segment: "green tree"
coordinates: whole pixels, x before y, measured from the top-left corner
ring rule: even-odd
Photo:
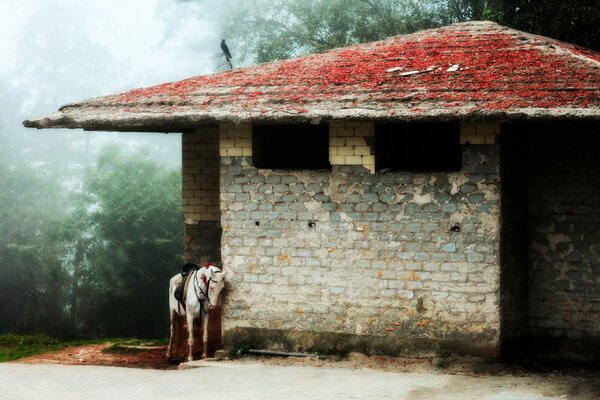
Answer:
[[[0,159],[0,328],[0,332],[59,334],[67,317],[64,311],[65,283],[68,279],[61,266],[61,255],[64,244],[57,229],[65,217],[63,191],[53,170],[29,167],[15,161],[11,165]]]
[[[0,161],[0,332],[27,333],[43,333],[61,337],[138,336],[143,337],[163,337],[168,331],[168,279],[181,266],[183,240],[180,199],[181,187],[180,172],[163,168],[142,153],[132,155],[124,153],[114,146],[103,149],[96,163],[86,169],[83,190],[61,184],[57,170],[29,167],[15,159]]]
[[[286,0],[257,0],[238,2],[230,0],[228,4],[228,18],[222,29],[223,37],[230,38],[229,44],[237,64],[264,62],[327,50],[332,48],[376,40],[421,29],[432,28],[463,21],[488,19],[530,32],[549,36],[597,49],[600,38],[600,8],[595,0],[576,0],[569,2],[554,0],[543,1],[521,0],[309,0],[304,1]]]
[[[73,213],[68,231],[81,233],[70,239],[68,269],[73,279],[71,305],[72,316],[79,324],[78,328],[88,336],[116,335],[121,336],[164,336],[168,327],[168,301],[167,290],[169,278],[181,265],[183,240],[180,198],[181,188],[179,172],[166,170],[148,159],[145,154],[126,155],[115,146],[109,146],[102,150],[95,166],[86,171],[84,190],[79,196],[77,209]]]
[[[542,1],[522,0],[495,0],[491,7],[495,15],[495,19],[504,24],[524,31],[547,36],[573,43],[596,50],[600,50],[600,9],[597,0],[573,0],[569,1],[549,0]]]
[[[223,28],[223,37],[230,37],[235,60],[249,63],[271,61],[308,53],[325,51],[332,48],[371,41],[432,26],[440,26],[444,20],[436,15],[436,10],[440,7],[439,0],[420,1],[412,0],[317,0],[304,1],[284,0],[253,0],[242,2],[229,2],[230,15]]]
[[[484,15],[488,2],[485,0],[447,0],[447,8],[449,12],[446,15],[458,21],[476,20],[480,20],[484,19]]]

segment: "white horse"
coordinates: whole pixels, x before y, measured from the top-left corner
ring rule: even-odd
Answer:
[[[233,274],[232,271],[226,268],[222,271],[218,268],[208,263],[205,267],[190,272],[185,286],[183,302],[185,306],[182,306],[175,297],[175,291],[182,281],[182,275],[179,274],[171,278],[169,287],[170,325],[170,338],[166,356],[170,359],[172,354],[173,341],[177,327],[175,325],[178,317],[186,317],[188,332],[188,346],[189,350],[188,361],[193,361],[194,331],[194,321],[200,320],[203,334],[203,347],[202,358],[207,358],[207,353],[208,331],[209,311],[215,308],[219,305],[219,300],[221,292],[225,286],[225,282],[230,280]]]

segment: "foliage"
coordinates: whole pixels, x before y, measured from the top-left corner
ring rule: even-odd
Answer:
[[[577,0],[568,2],[553,0],[542,2],[527,0],[311,0],[304,1],[286,0],[255,0],[240,2],[229,0],[228,7],[230,11],[222,29],[222,36],[230,39],[229,43],[234,59],[238,64],[262,62],[288,58],[308,53],[321,52],[332,48],[381,39],[387,37],[469,20],[493,20],[512,27],[577,43],[598,49],[600,34],[600,12],[595,0]]]
[[[569,1],[549,0],[542,1],[522,0],[496,0],[493,4],[496,11],[496,18],[499,22],[515,28],[536,34],[544,35],[600,51],[600,9],[597,0],[573,0]]]
[[[166,333],[168,310],[166,290],[174,266],[180,266],[183,240],[182,235],[180,199],[180,174],[163,170],[154,163],[147,160],[143,154],[127,157],[117,147],[111,146],[101,152],[96,166],[86,172],[84,191],[79,197],[79,203],[70,221],[71,232],[84,232],[70,239],[68,266],[73,278],[71,308],[72,319],[78,322],[77,330],[89,336],[159,336]]]
[[[446,369],[448,368],[450,364],[450,360],[446,357],[441,357],[437,359],[435,364],[435,368],[437,371],[441,371]]]
[[[253,0],[245,2],[229,3],[231,13],[223,29],[223,37],[232,37],[235,46],[232,50],[234,59],[260,63],[307,53],[319,52],[336,47],[375,40],[433,25],[440,25],[443,21],[435,16],[434,11],[437,1],[429,3],[415,0],[402,1],[398,0],[313,0],[300,2],[291,0]]]
[[[435,363],[435,368],[437,371],[441,371],[447,369],[450,365],[451,360],[450,359],[451,355],[450,351],[442,350],[438,353],[438,357]]]
[[[62,243],[58,236],[56,228],[65,215],[61,205],[62,195],[57,176],[53,171],[36,169],[18,163],[10,165],[2,163],[0,167],[0,226],[0,332],[36,332],[42,330],[50,334],[56,333],[64,321],[61,304],[66,276],[61,267],[60,255]]]
[[[0,160],[0,293],[0,332],[27,333],[44,333],[62,338],[116,336],[162,337],[167,334],[168,322],[167,290],[169,278],[181,265],[182,235],[180,196],[180,172],[161,168],[144,154],[128,155],[114,146],[103,149],[95,165],[86,168],[83,190],[64,186],[55,172]]]

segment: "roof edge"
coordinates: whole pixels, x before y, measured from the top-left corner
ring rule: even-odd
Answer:
[[[111,120],[99,116],[94,118],[74,118],[59,112],[35,119],[30,119],[23,121],[23,125],[29,128],[46,129],[50,128],[61,129],[78,129],[100,131],[176,132],[186,131],[202,125],[229,122],[237,125],[245,122],[258,123],[312,123],[331,122],[343,120],[385,122],[405,122],[448,121],[481,122],[502,122],[514,120],[598,120],[600,116],[600,110],[588,109],[521,109],[513,111],[475,110],[459,113],[452,111],[435,109],[425,113],[413,113],[390,115],[386,112],[375,112],[371,110],[348,109],[344,110],[333,110],[329,112],[292,114],[277,113],[266,115],[248,113],[244,115],[225,113],[217,115],[205,114],[195,115],[191,114],[177,115],[132,115]]]

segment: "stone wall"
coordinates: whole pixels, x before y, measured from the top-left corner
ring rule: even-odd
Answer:
[[[529,257],[530,261],[529,320],[529,331],[532,336],[578,340],[600,340],[600,147],[599,124],[580,124],[566,124],[529,125],[523,129],[530,141],[529,188]],[[589,354],[590,348],[582,350]]]
[[[221,146],[220,205],[223,231],[222,246],[223,263],[235,269],[235,285],[228,293],[223,325],[225,334],[242,330],[326,332],[365,337],[387,337],[398,343],[404,338],[453,341],[494,349],[498,342],[500,326],[499,301],[499,174],[498,151],[494,142],[498,127],[491,124],[462,124],[463,169],[459,172],[447,173],[374,172],[368,137],[373,135],[373,123],[365,122],[330,124],[330,151],[331,171],[285,171],[259,170],[251,166],[251,125],[222,124],[220,128]],[[298,339],[281,347],[310,348],[312,343]]]

